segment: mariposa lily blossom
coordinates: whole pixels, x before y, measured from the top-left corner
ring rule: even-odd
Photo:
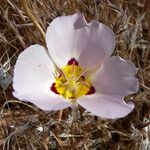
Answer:
[[[44,47],[37,45],[33,45],[24,50],[18,57],[14,70],[13,86],[14,90],[13,95],[20,100],[24,101],[28,101],[34,104],[44,110],[60,110],[71,106],[77,103],[95,115],[105,118],[120,118],[125,116],[133,110],[134,106],[133,102],[126,103],[123,98],[127,95],[137,92],[138,88],[138,81],[135,77],[137,70],[134,64],[129,60],[125,60],[118,56],[111,56],[114,50],[116,42],[115,41],[115,37],[113,31],[105,25],[96,21],[92,21],[88,24],[82,14],[78,13],[73,15],[57,17],[50,23],[46,33],[46,40],[47,46],[51,59],[47,55]]]

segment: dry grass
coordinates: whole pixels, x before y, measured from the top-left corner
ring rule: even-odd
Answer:
[[[1,109],[0,120],[0,148],[4,150],[44,150],[55,149],[76,150],[76,149],[91,150],[148,150],[148,143],[150,148],[149,138],[150,136],[150,127],[148,126],[150,122],[149,116],[150,112],[150,30],[150,5],[149,0],[98,0],[29,0],[31,9],[34,15],[37,19],[41,27],[46,31],[48,23],[56,17],[62,15],[72,14],[76,12],[83,12],[88,20],[97,19],[111,27],[115,32],[117,39],[117,45],[114,54],[119,55],[124,58],[130,58],[136,65],[139,69],[137,76],[140,82],[140,88],[138,93],[126,97],[126,101],[132,99],[135,103],[136,106],[133,112],[124,118],[116,120],[105,120],[88,114],[83,108],[79,107],[76,111],[76,116],[75,121],[72,122],[72,111],[70,108],[63,110],[62,116],[62,120],[59,120],[59,112],[44,112],[31,104],[23,103],[16,101],[12,95],[12,84],[13,68],[18,55],[22,51],[28,46],[36,43],[43,44],[43,41],[40,33],[30,20],[23,9],[21,0],[0,0],[0,86],[0,105]]]

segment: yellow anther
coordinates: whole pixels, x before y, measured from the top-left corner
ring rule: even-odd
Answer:
[[[76,99],[82,96],[87,94],[90,90],[92,85],[89,79],[85,79],[84,75],[85,69],[84,71],[81,67],[74,64],[70,65],[67,65],[61,69],[62,73],[57,79],[56,77],[55,83],[55,87],[58,93],[64,97],[64,98],[69,99]]]

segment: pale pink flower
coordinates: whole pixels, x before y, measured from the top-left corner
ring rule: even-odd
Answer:
[[[134,107],[133,102],[127,103],[123,100],[125,96],[137,92],[138,88],[138,81],[135,77],[137,70],[134,64],[129,60],[125,60],[118,56],[111,56],[114,50],[116,42],[115,41],[115,37],[113,31],[105,25],[96,21],[92,21],[87,23],[83,15],[78,13],[71,16],[62,16],[55,19],[50,23],[46,33],[46,40],[48,49],[51,57],[60,69],[56,68],[51,60],[46,53],[43,46],[37,45],[33,45],[24,50],[19,56],[14,69],[14,74],[13,85],[14,91],[13,93],[15,97],[23,101],[28,101],[33,103],[43,110],[58,110],[66,108],[78,103],[86,109],[94,114],[103,118],[118,118],[123,117],[130,113]]]

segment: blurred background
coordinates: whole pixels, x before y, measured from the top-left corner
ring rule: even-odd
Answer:
[[[22,0],[0,0],[0,149],[5,150],[55,150],[59,149],[68,150],[74,150],[78,149],[89,150],[146,150],[150,149],[150,144],[149,140],[150,136],[150,58],[150,0],[27,0],[28,6],[33,15],[38,23],[45,32],[49,23],[56,17],[63,15],[73,14],[77,12],[82,12],[88,21],[95,19],[107,25],[115,32],[117,44],[113,55],[119,55],[125,59],[130,59],[135,63],[138,70],[137,78],[139,79],[140,85],[138,93],[126,97],[126,101],[132,100],[135,104],[135,107],[134,111],[124,118],[115,120],[107,120],[96,117],[85,111],[82,107],[78,107],[76,114],[76,120],[73,121],[71,108],[64,109],[60,120],[60,111],[44,112],[32,104],[18,101],[12,96],[12,84],[13,70],[17,57],[24,49],[33,44],[37,43],[43,45],[43,42],[41,34],[38,29],[34,26],[33,21],[28,15],[24,7]]]

